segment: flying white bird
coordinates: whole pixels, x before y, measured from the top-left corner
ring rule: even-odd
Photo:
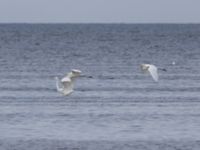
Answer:
[[[73,69],[73,70],[60,80],[59,79],[58,77],[55,77],[56,81],[56,85],[57,91],[61,93],[66,96],[72,93],[73,91],[74,83],[75,79],[81,75],[81,71],[79,70]]]
[[[158,70],[156,66],[151,64],[141,64],[141,70],[145,72],[145,73],[149,73],[151,75],[155,82],[158,82],[159,77],[158,76],[158,71],[156,70]]]
[[[176,65],[176,62],[174,61],[173,60],[172,65]]]

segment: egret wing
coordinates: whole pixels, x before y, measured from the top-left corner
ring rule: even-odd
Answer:
[[[149,66],[148,70],[154,80],[154,81],[158,82],[159,77],[158,76],[158,71],[156,70],[158,70],[156,66],[152,65],[149,65]]]
[[[70,78],[66,76],[67,77],[62,78],[61,81],[62,82],[71,82],[71,79]]]
[[[66,95],[70,94],[73,90],[73,84],[70,78],[66,77],[64,77],[61,81],[63,88],[63,94]]]

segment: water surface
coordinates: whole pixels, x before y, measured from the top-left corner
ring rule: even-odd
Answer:
[[[143,24],[35,24],[0,24],[0,31],[0,123],[0,147],[4,148],[13,146],[18,149],[27,149],[28,145],[37,145],[36,149],[45,149],[44,144],[50,149],[55,149],[63,146],[82,149],[127,149],[131,148],[144,149],[160,149],[159,145],[164,149],[186,148],[186,147],[199,149],[200,131],[200,86],[199,82],[200,74],[199,66],[200,62],[200,25],[195,25]],[[94,76],[89,79],[83,78],[78,80],[75,87],[75,92],[68,97],[64,97],[56,91],[54,76],[61,77],[73,68],[80,69],[84,74]],[[152,63],[161,68],[166,68],[167,72],[159,71],[160,81],[156,84],[149,75],[142,74],[139,67],[140,63]],[[171,65],[174,60],[177,65]]]

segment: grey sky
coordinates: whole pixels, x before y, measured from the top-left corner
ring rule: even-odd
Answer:
[[[55,22],[76,22],[83,22],[88,23],[92,22],[109,23],[113,22],[124,23],[149,23],[155,22],[190,23],[200,23],[200,0],[0,0],[0,22]]]

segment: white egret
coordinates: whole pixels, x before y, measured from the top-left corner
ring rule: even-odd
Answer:
[[[56,85],[57,91],[61,93],[66,96],[72,93],[73,92],[74,84],[75,79],[81,75],[81,71],[79,70],[74,69],[70,72],[64,77],[63,77],[60,81],[58,77],[55,77],[56,81]]]
[[[176,65],[176,62],[174,61],[173,60],[172,65]]]
[[[145,72],[145,73],[149,73],[151,75],[155,82],[158,82],[159,77],[158,76],[158,71],[156,70],[158,70],[156,66],[151,64],[141,64],[141,70]]]

